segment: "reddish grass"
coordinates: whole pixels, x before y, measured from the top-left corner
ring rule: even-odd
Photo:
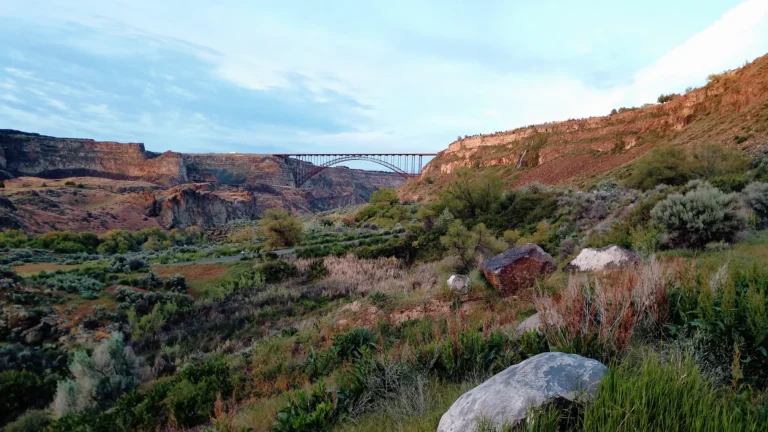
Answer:
[[[609,344],[618,351],[625,351],[640,324],[651,325],[663,325],[668,317],[668,286],[678,273],[672,266],[664,266],[658,261],[652,259],[649,263],[625,270],[601,273],[593,275],[575,274],[571,276],[566,287],[554,295],[540,295],[533,299],[549,337],[555,335],[561,339],[557,342],[567,344],[575,338],[580,336],[586,339],[596,336],[603,342]]]
[[[191,264],[187,265],[171,265],[153,266],[153,270],[160,276],[164,278],[177,274],[183,275],[187,281],[192,281],[205,279],[209,279],[222,276],[227,273],[227,268],[218,264]]]
[[[27,263],[27,264],[16,266],[12,268],[15,272],[21,276],[26,277],[34,275],[43,271],[49,272],[53,272],[57,270],[67,270],[75,268],[80,265],[69,265],[50,263]]]

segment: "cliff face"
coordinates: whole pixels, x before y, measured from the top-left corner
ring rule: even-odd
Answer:
[[[341,206],[365,203],[374,190],[385,187],[396,189],[404,180],[395,173],[373,172],[337,167],[328,168],[309,181],[300,190],[294,187],[291,172],[284,158],[267,155],[237,154],[186,154],[170,152],[159,154],[144,150],[143,144],[124,144],[83,139],[62,139],[9,130],[0,130],[0,179],[6,179],[7,188],[0,192],[14,208],[7,206],[0,207],[0,227],[22,227],[32,232],[42,232],[52,229],[63,229],[101,231],[113,228],[159,226],[166,228],[192,226],[215,226],[232,220],[257,218],[269,207],[284,207],[299,213],[327,210]],[[66,184],[72,182],[85,186],[74,190]],[[147,196],[146,188],[154,191]]]
[[[693,90],[664,104],[655,104],[635,109],[624,109],[607,116],[535,125],[495,134],[467,137],[454,142],[427,165],[420,179],[411,181],[401,190],[404,196],[414,198],[430,194],[444,178],[458,168],[502,166],[501,175],[516,186],[536,181],[547,184],[580,184],[631,162],[654,147],[668,145],[696,146],[714,143],[755,152],[768,142],[768,56],[764,56],[741,68],[718,76],[704,87]]]
[[[45,178],[60,178],[78,176],[89,176],[119,179],[144,179],[165,182],[185,183],[188,178],[183,158],[179,153],[167,152],[160,155],[145,151],[143,144],[135,143],[123,144],[112,142],[99,142],[87,139],[76,139],[56,138],[10,130],[0,130],[0,170],[4,171],[5,177],[34,176]]]

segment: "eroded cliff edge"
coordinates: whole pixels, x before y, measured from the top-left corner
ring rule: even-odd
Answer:
[[[89,139],[58,138],[5,129],[0,131],[0,178],[5,180],[6,188],[0,190],[9,205],[0,207],[0,224],[4,227],[22,228],[34,232],[62,229],[102,231],[122,226],[139,228],[159,225],[164,228],[219,225],[235,219],[255,219],[268,207],[285,207],[300,214],[367,202],[372,192],[380,188],[397,188],[403,179],[394,173],[357,170],[341,167],[328,168],[309,181],[300,190],[294,187],[291,172],[284,158],[268,155],[244,154],[186,154],[174,152],[158,153],[147,151],[141,143],[100,142]]]

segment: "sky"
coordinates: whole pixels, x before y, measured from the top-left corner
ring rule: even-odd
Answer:
[[[507,130],[536,123],[607,114],[614,108],[654,102],[658,95],[704,84],[708,74],[738,67],[768,52],[768,0],[647,0],[640,2],[597,0],[376,1],[132,0],[0,0],[0,127],[56,136],[143,143],[152,151],[279,153],[310,152],[438,152],[459,136]]]

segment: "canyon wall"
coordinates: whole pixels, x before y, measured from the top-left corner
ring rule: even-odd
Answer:
[[[242,154],[186,154],[173,152],[157,153],[146,151],[142,143],[100,142],[88,139],[57,138],[10,130],[0,130],[0,180],[4,179],[8,187],[0,190],[0,196],[7,200],[8,205],[0,206],[0,228],[20,227],[32,232],[62,229],[102,231],[122,227],[139,228],[158,225],[165,228],[221,225],[232,220],[257,218],[269,207],[283,207],[298,213],[306,213],[365,203],[377,188],[397,188],[404,180],[397,174],[336,167],[327,168],[311,179],[301,188],[295,188],[292,174],[284,158],[270,155]],[[72,183],[83,186],[73,190]]]
[[[498,133],[463,137],[453,142],[425,167],[420,179],[409,181],[401,190],[401,196],[408,199],[422,198],[431,194],[458,168],[498,167],[503,178],[516,186],[532,182],[551,184],[585,185],[595,178],[628,164],[655,147],[669,145],[692,146],[714,144],[739,148],[749,152],[760,152],[768,143],[768,56],[764,56],[741,68],[721,74],[711,76],[706,86],[691,90],[663,104],[651,104],[636,108],[622,108],[604,116],[534,125]]]

